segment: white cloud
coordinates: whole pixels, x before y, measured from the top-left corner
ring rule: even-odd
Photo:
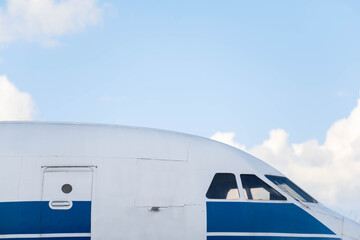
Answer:
[[[245,145],[243,145],[236,143],[234,139],[235,135],[235,133],[229,132],[217,132],[210,138],[212,139],[229,145],[240,149],[243,150],[245,150]]]
[[[360,200],[360,127],[360,98],[358,104],[347,118],[336,121],[327,132],[325,143],[320,145],[316,139],[297,144],[289,142],[288,133],[282,129],[271,130],[269,139],[265,140],[262,144],[246,150],[252,154],[267,162],[281,171],[315,196],[322,202],[343,212],[352,213],[356,212],[360,217],[360,207],[358,203]],[[211,138],[222,141],[236,147],[241,145],[240,149],[244,149],[243,145],[236,143],[233,139],[235,133],[227,133],[227,138],[221,138],[218,132]]]
[[[24,92],[19,91],[7,78],[6,76],[0,76],[0,121],[21,120],[29,120],[33,119],[34,111],[34,102],[29,94]]]
[[[102,8],[98,5],[97,0],[8,0],[5,7],[0,8],[0,43],[7,43],[18,40],[40,41],[46,45],[53,45],[58,42],[53,39],[58,36],[80,31],[84,29],[89,25],[97,24],[101,18],[102,12]]]

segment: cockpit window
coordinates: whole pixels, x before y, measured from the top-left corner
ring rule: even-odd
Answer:
[[[251,174],[242,174],[240,175],[243,187],[244,193],[247,199],[250,200],[287,200],[286,198],[255,175]]]
[[[207,199],[221,199],[234,200],[239,199],[239,192],[236,180],[235,175],[231,173],[216,173],[206,194]]]
[[[317,203],[317,201],[299,187],[287,178],[285,177],[280,176],[266,175],[266,176],[269,180],[273,182],[280,188],[291,196],[297,200],[305,202]]]

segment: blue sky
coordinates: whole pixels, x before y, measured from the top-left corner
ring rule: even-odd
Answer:
[[[6,76],[10,85],[30,94],[17,99],[18,90],[6,91],[16,105],[24,100],[32,112],[34,103],[36,114],[26,119],[50,121],[95,122],[159,128],[184,132],[209,137],[221,132],[215,139],[239,146],[269,161],[316,194],[318,190],[312,183],[317,182],[322,190],[330,183],[314,177],[308,182],[301,182],[303,177],[298,174],[314,170],[319,162],[335,181],[336,188],[333,192],[340,192],[349,179],[340,174],[337,179],[332,173],[342,165],[344,170],[360,168],[356,160],[360,155],[355,150],[359,145],[355,140],[360,138],[360,121],[357,114],[351,117],[350,112],[360,113],[359,92],[360,86],[360,2],[324,0],[282,1],[138,1],[86,0],[79,2],[88,4],[83,6],[74,1],[35,0],[1,0],[0,9],[0,76]],[[354,198],[352,189],[348,189],[347,201],[339,198],[331,204],[335,207],[360,213],[359,205],[360,193]],[[345,156],[335,145],[346,147],[353,146],[354,154]],[[357,169],[347,174],[353,177],[354,186],[360,187]],[[0,120],[2,112],[16,108],[1,103],[0,93]],[[334,199],[333,195],[319,194],[320,200]],[[340,129],[337,123],[344,118],[348,118]],[[65,10],[59,10],[59,4],[65,4]],[[291,156],[281,153],[290,150]],[[329,151],[333,157],[325,159]],[[286,158],[293,159],[286,162],[279,161]],[[288,167],[295,164],[301,164],[296,168]],[[339,135],[343,132],[349,133],[345,137]]]
[[[216,131],[235,131],[237,140],[249,146],[255,145],[266,138],[270,129],[280,127],[290,132],[291,139],[296,142],[311,138],[324,139],[326,131],[335,120],[346,116],[355,105],[359,95],[360,27],[359,3],[355,1],[229,1],[225,2],[211,1],[121,1],[102,1],[98,4],[104,7],[102,21],[77,33],[54,37],[61,43],[57,47],[47,48],[34,41],[16,41],[3,47],[0,53],[3,62],[0,66],[0,74],[5,74],[18,88],[31,94],[37,106],[36,120],[95,122],[135,125],[182,131],[209,137]]]

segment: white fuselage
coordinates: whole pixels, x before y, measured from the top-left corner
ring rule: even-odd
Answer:
[[[303,202],[298,200],[268,179],[266,175],[283,176],[280,172],[258,159],[235,148],[207,139],[190,135],[159,130],[107,125],[47,123],[6,122],[0,124],[0,239],[15,239],[94,240],[113,240],[118,239],[133,240],[167,240],[171,239],[192,240],[202,239],[217,240],[253,240],[315,239],[322,240],[329,239],[360,240],[360,226],[317,203]],[[242,188],[241,174],[253,175],[280,194],[286,200],[249,200]],[[215,174],[232,174],[238,187],[231,199],[209,199],[206,195]]]

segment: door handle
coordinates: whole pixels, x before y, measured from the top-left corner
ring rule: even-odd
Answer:
[[[50,201],[49,204],[50,208],[53,209],[59,209],[66,210],[71,208],[72,206],[72,201],[68,201],[56,200],[54,201]]]

